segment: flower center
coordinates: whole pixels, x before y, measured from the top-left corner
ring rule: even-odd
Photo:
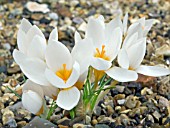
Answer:
[[[106,56],[105,45],[102,45],[102,50],[101,51],[97,48],[96,47],[96,52],[94,56],[97,58],[101,58],[105,60],[110,60],[110,58]]]
[[[72,70],[68,70],[66,67],[66,63],[65,65],[64,63],[62,69],[58,70],[56,73],[56,75],[62,79],[64,79],[62,80],[66,83],[72,72]]]
[[[128,70],[134,70],[134,68],[130,67],[129,66]]]

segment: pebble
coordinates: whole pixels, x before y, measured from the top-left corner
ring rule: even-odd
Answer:
[[[64,125],[64,126],[68,126],[70,122],[70,121],[71,120],[66,117],[63,118],[57,121],[57,124]]]
[[[101,115],[101,107],[97,106],[96,106],[94,110],[94,115],[99,116]]]
[[[8,123],[10,119],[14,119],[14,113],[10,110],[7,108],[5,109],[4,109],[2,113],[3,113],[2,118],[2,120],[3,124],[7,124]]]
[[[131,95],[126,98],[125,106],[128,108],[134,108],[137,104],[138,100],[137,102],[137,97]]]
[[[46,13],[50,11],[47,5],[45,4],[40,4],[36,2],[33,2],[29,1],[28,3],[27,1],[26,8],[31,12],[39,12]]]
[[[110,128],[108,125],[104,124],[96,124],[94,128]]]
[[[27,123],[26,121],[21,121],[17,122],[17,124],[18,128],[20,128],[24,127]]]
[[[117,100],[117,102],[119,105],[123,105],[124,104],[126,100],[124,99],[120,99],[122,100]]]
[[[115,89],[119,92],[122,93],[124,91],[125,87],[126,86],[123,86],[117,85]]]

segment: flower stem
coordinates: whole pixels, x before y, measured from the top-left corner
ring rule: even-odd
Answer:
[[[53,112],[57,107],[57,104],[56,106],[54,99],[53,101],[48,112],[47,117],[46,119],[49,120]]]

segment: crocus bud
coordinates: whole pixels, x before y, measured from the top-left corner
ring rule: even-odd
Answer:
[[[22,103],[25,108],[29,111],[34,114],[39,115],[43,113],[43,100],[41,96],[37,93],[31,90],[24,90],[22,97]]]

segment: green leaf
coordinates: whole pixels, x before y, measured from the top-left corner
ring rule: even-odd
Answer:
[[[21,100],[22,98],[18,93],[10,88],[11,87],[5,86],[13,93]]]
[[[70,109],[70,113],[71,119],[74,119],[75,117],[75,112],[74,107],[71,111]]]

